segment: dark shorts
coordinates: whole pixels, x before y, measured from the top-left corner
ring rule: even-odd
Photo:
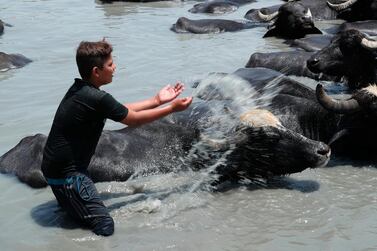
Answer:
[[[76,176],[71,176],[64,179],[47,179],[48,182],[60,206],[70,215],[80,223],[90,228],[95,234],[106,236],[113,234],[114,230],[114,224],[113,220],[109,214],[108,210],[100,198],[97,190],[92,180],[84,174],[81,174]]]

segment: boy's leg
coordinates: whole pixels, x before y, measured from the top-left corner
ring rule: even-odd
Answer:
[[[88,177],[84,175],[74,176],[73,183],[64,185],[51,185],[52,190],[59,203],[62,207],[65,210],[73,217],[86,225],[96,234],[106,236],[112,235],[114,231],[114,222],[109,214],[108,210],[100,198],[96,188],[92,180]]]

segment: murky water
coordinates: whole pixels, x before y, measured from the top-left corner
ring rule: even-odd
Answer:
[[[329,167],[306,170],[302,173],[276,179],[265,188],[246,184],[220,192],[210,192],[200,186],[206,177],[206,173],[189,172],[140,178],[123,183],[115,182],[96,184],[116,223],[116,233],[108,238],[97,237],[87,230],[79,228],[59,210],[49,189],[34,190],[22,184],[15,177],[0,175],[0,225],[3,229],[0,233],[1,250],[206,250],[377,250],[376,188],[377,170],[374,166],[342,164],[333,160]],[[210,16],[186,12],[197,2],[119,3],[105,5],[93,0],[78,1],[68,0],[26,0],[8,1],[0,0],[0,18],[11,25],[0,38],[0,50],[9,53],[20,53],[32,59],[32,63],[23,68],[0,73],[0,151],[1,155],[18,143],[22,137],[38,133],[48,133],[55,110],[66,90],[78,75],[74,57],[75,49],[81,40],[98,40],[105,36],[114,46],[114,58],[118,67],[113,83],[103,88],[121,101],[130,102],[154,95],[157,90],[166,84],[181,80],[188,84],[184,95],[191,95],[194,91],[188,86],[202,76],[210,72],[232,72],[244,66],[253,52],[275,51],[289,49],[278,39],[261,39],[265,31],[263,27],[232,33],[205,35],[175,34],[168,29],[180,17],[241,19],[248,9],[279,3],[279,0],[265,0],[242,7],[236,12],[221,16]],[[133,194],[133,186],[143,185],[142,192]],[[122,127],[109,121],[106,127],[110,129]],[[318,27],[325,27],[327,23],[319,23]]]

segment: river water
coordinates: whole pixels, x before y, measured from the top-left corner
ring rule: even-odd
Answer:
[[[90,231],[79,228],[60,211],[49,188],[32,190],[12,176],[0,175],[0,250],[207,250],[377,250],[376,188],[377,170],[374,166],[332,160],[327,167],[307,170],[287,177],[276,178],[266,187],[242,185],[220,192],[212,192],[201,188],[200,184],[206,174],[189,172],[159,175],[140,178],[121,183],[113,182],[99,183],[97,186],[116,223],[116,231],[113,236],[106,238],[95,236]],[[180,80],[188,85],[183,95],[192,95],[190,83],[210,72],[232,72],[244,66],[252,53],[289,49],[278,39],[261,39],[265,31],[263,27],[232,33],[204,35],[176,34],[168,29],[180,17],[241,19],[248,9],[281,3],[277,0],[266,0],[244,6],[233,13],[221,16],[209,16],[202,14],[192,14],[187,11],[197,2],[115,3],[106,5],[94,0],[75,1],[71,0],[22,0],[10,1],[0,0],[0,19],[11,25],[0,38],[0,50],[9,53],[20,53],[32,59],[32,63],[23,68],[0,73],[0,156],[26,136],[38,133],[48,133],[55,110],[64,93],[78,75],[74,57],[76,47],[81,40],[99,40],[105,37],[114,45],[114,59],[118,67],[113,83],[103,88],[121,101],[130,102],[149,97],[164,85]],[[109,121],[105,128],[114,129],[122,127]],[[133,186],[144,186],[141,193],[133,193]],[[327,23],[318,23],[320,28]]]

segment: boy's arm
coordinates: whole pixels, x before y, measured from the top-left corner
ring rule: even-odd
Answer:
[[[176,99],[172,102],[166,106],[150,109],[138,111],[133,110],[128,107],[128,113],[126,117],[120,122],[129,126],[138,126],[143,124],[148,123],[163,117],[171,113],[185,110],[192,102],[192,97]]]
[[[154,108],[171,101],[177,97],[184,90],[184,86],[182,83],[178,82],[173,88],[169,85],[166,86],[159,91],[157,95],[149,99],[143,101],[126,104],[124,105],[129,109],[135,111],[140,111]]]
[[[137,111],[147,110],[145,109],[151,109],[159,106],[160,105],[156,97],[152,97],[152,98],[145,100],[132,103],[123,104],[130,110]]]

